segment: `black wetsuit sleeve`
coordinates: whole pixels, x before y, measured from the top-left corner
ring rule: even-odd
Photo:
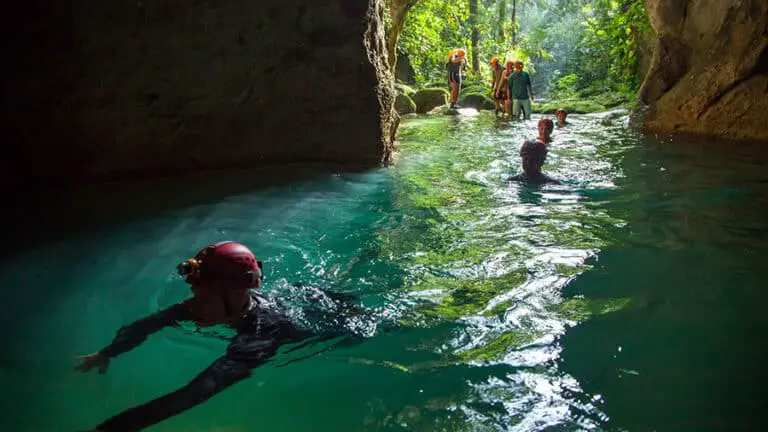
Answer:
[[[113,417],[99,425],[98,429],[104,432],[132,432],[141,430],[187,410],[206,401],[213,396],[250,375],[250,369],[257,365],[241,360],[233,359],[228,355],[218,359],[188,384],[180,389],[139,406],[132,408]]]
[[[190,314],[188,306],[183,303],[178,303],[168,308],[134,322],[119,329],[112,343],[101,350],[100,352],[110,358],[115,357],[131,350],[145,341],[149,335],[158,331],[165,327],[176,325],[181,321],[190,320]]]
[[[251,321],[237,334],[228,347],[225,355],[217,360],[185,386],[173,392],[123,412],[99,425],[98,429],[105,432],[119,432],[138,431],[199,405],[237,382],[250,376],[251,370],[265,363],[276,353],[282,342],[298,337],[293,326],[283,316],[264,313]]]

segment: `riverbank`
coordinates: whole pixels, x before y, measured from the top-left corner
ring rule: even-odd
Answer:
[[[610,110],[621,108],[631,110],[636,104],[636,99],[629,94],[610,91],[600,92],[584,93],[571,92],[564,96],[550,97],[546,93],[544,97],[533,101],[532,108],[534,113],[545,114],[553,114],[560,108],[564,109],[571,113],[583,114],[604,112]],[[411,114],[425,114],[436,108],[447,104],[448,91],[447,86],[437,82],[432,82],[419,86],[410,86],[399,83],[394,85],[397,94],[395,108],[400,115]],[[459,104],[465,107],[475,108],[479,110],[495,110],[495,104],[491,96],[491,90],[490,83],[476,78],[464,80],[459,98]]]

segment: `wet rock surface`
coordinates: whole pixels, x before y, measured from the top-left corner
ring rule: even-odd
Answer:
[[[751,139],[768,140],[768,130],[765,126],[765,114],[768,110],[768,0],[647,0],[646,5],[651,23],[657,35],[656,46],[648,75],[640,91],[641,102],[648,105],[642,124],[643,129],[650,133],[681,132],[717,136],[734,139]]]
[[[257,2],[229,2],[162,0],[151,2],[89,2],[78,0],[49,3],[33,0],[7,8],[4,38],[11,62],[2,62],[2,99],[5,155],[0,162],[2,184],[48,185],[105,179],[143,177],[209,169],[303,162],[375,165],[388,157],[391,150],[394,92],[386,62],[382,0],[324,0],[309,3],[297,0],[261,0]]]

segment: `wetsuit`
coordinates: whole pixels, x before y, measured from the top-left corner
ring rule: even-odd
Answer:
[[[454,62],[454,59],[459,58],[455,55],[451,57],[448,63],[446,63],[446,69],[448,77],[449,82],[454,82],[460,85],[462,81],[461,74],[462,67],[463,65],[463,61],[458,62]]]
[[[265,299],[253,293],[251,308],[241,316],[236,328],[237,334],[230,342],[225,355],[216,360],[187,385],[173,392],[123,412],[107,420],[97,427],[105,432],[120,432],[137,431],[160,422],[195,406],[250,375],[250,370],[263,364],[273,356],[282,344],[306,339],[315,334],[296,327],[289,319],[274,308]],[[177,326],[181,321],[192,321],[190,309],[186,303],[182,302],[121,328],[110,345],[101,350],[102,354],[112,358],[131,350],[141,344],[149,335],[169,326]]]
[[[508,181],[518,181],[523,182],[529,184],[537,185],[550,184],[563,184],[558,180],[553,178],[545,174],[541,173],[538,175],[529,177],[525,172],[523,172],[514,175],[508,178]]]

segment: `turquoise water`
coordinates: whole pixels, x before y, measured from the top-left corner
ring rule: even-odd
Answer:
[[[761,145],[641,138],[625,130],[623,119],[573,115],[569,128],[556,131],[545,170],[567,184],[530,189],[502,181],[518,167],[517,151],[523,138],[535,137],[535,121],[511,124],[469,111],[457,117],[439,116],[407,119],[401,125],[399,162],[393,167],[353,173],[308,172],[298,166],[267,174],[210,175],[97,191],[66,205],[51,204],[30,247],[0,263],[5,347],[0,358],[4,431],[84,431],[117,412],[181,387],[223,352],[226,344],[214,331],[197,334],[189,327],[162,330],[136,349],[114,360],[105,376],[74,373],[74,358],[107,345],[118,327],[184,298],[189,289],[174,273],[175,265],[212,240],[237,239],[249,245],[266,264],[265,294],[285,298],[296,321],[322,327],[301,311],[308,293],[291,285],[296,282],[357,294],[367,311],[350,330],[367,336],[366,342],[332,348],[310,347],[312,357],[287,364],[281,358],[206,403],[154,427],[152,431],[461,431],[608,430],[661,431],[744,430],[757,428],[762,413],[768,322],[765,307],[768,191],[767,154]]]

